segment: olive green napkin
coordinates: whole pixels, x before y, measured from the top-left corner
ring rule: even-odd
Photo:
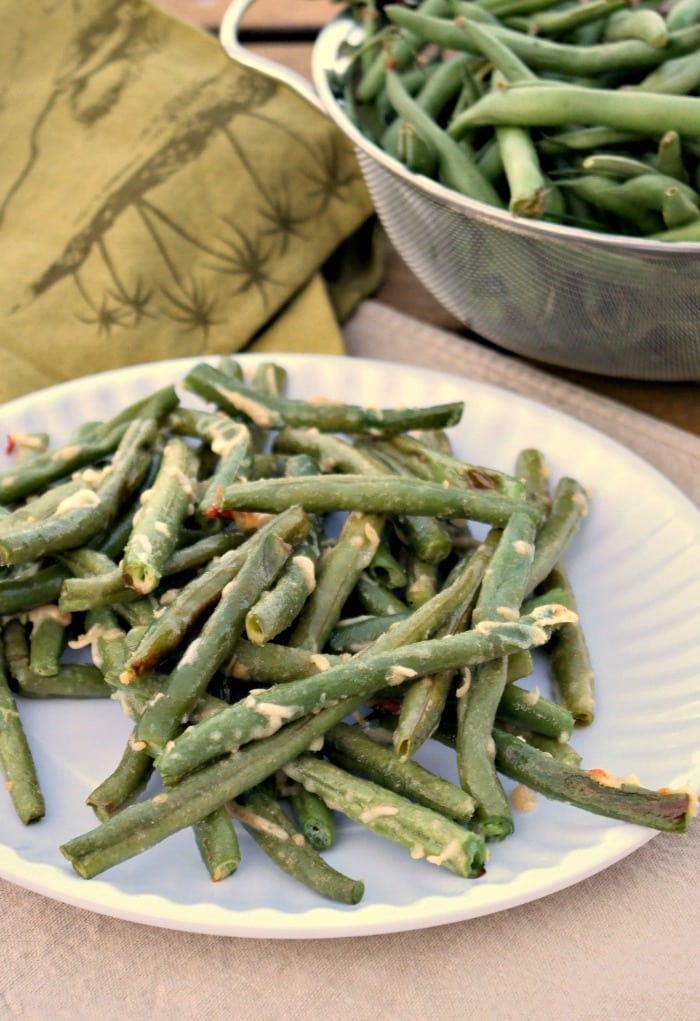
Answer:
[[[4,79],[0,97],[0,350],[0,401],[81,374],[162,358],[237,351],[245,347],[339,353],[344,342],[337,322],[378,285],[381,266],[372,230],[373,208],[349,144],[328,118],[288,87],[225,56],[217,40],[143,0],[80,0],[23,4],[0,0],[0,61]]]

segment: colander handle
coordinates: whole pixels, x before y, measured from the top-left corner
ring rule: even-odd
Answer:
[[[240,23],[247,9],[252,6],[254,0],[233,0],[224,12],[219,31],[219,41],[227,55],[241,64],[255,70],[260,71],[290,87],[319,110],[326,113],[313,87],[308,80],[294,70],[285,67],[267,58],[250,52],[240,43],[238,35]]]

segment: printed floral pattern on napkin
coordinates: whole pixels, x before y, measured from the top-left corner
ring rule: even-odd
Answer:
[[[0,0],[0,59],[6,72],[0,100],[0,134],[5,140],[0,179],[0,345],[5,366],[0,392],[2,398],[65,378],[144,360],[241,349],[304,292],[326,262],[370,217],[373,209],[351,150],[333,124],[295,92],[275,80],[228,59],[214,38],[173,18],[143,0],[77,0],[69,5],[50,0],[29,5]],[[312,303],[306,314],[329,320],[330,302]],[[282,331],[281,346],[295,345]]]

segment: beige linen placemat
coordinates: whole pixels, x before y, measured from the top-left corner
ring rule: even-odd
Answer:
[[[442,927],[362,938],[285,941],[215,937],[154,928],[70,907],[0,880],[0,1017],[47,1021],[117,1021],[142,1016],[154,1021],[219,1021],[395,1021],[661,1021],[697,1021],[700,1002],[700,978],[697,966],[698,922],[700,915],[700,828],[696,820],[685,837],[660,834],[622,861],[566,890],[508,911]],[[522,392],[579,417],[625,443],[662,469],[684,491],[696,499],[700,442],[694,437],[561,383],[506,356],[410,320],[374,302],[366,302],[346,327],[347,344],[355,354],[399,360],[464,374]]]

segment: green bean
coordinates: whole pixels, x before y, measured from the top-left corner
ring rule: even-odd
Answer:
[[[579,46],[536,37],[497,25],[489,26],[490,31],[509,46],[532,69],[558,74],[568,74],[573,76],[596,75],[611,71],[617,73],[654,67],[670,57],[678,56],[696,49],[700,36],[700,25],[669,34],[667,46],[661,49],[640,40],[632,39],[587,46]],[[385,14],[396,24],[420,34],[424,40],[449,49],[460,50],[468,49],[461,27],[444,18],[431,17],[395,4],[385,6]],[[569,122],[576,122],[576,118],[569,118]],[[552,98],[556,106],[557,96]]]
[[[667,60],[663,64],[649,72],[641,81],[631,83],[625,88],[631,92],[651,92],[669,95],[697,95],[697,89],[700,82],[700,55],[697,49],[690,52]]]
[[[327,850],[335,844],[336,828],[333,814],[324,802],[316,795],[297,785],[288,797],[295,817],[300,830],[311,846],[318,851]]]
[[[597,152],[584,158],[581,165],[584,170],[597,174],[607,175],[614,178],[627,179],[643,175],[647,175],[655,169],[649,162],[630,156],[605,152],[601,153]]]
[[[53,514],[35,523],[28,523],[11,530],[3,528],[0,540],[0,563],[9,564],[31,561],[53,552],[59,552],[85,543],[99,535],[115,517],[119,508],[128,494],[137,487],[145,472],[147,465],[141,456],[143,447],[154,440],[157,426],[153,419],[135,420],[128,426],[116,450],[109,469],[102,477],[96,487],[84,482],[79,490],[57,507]]]
[[[275,513],[294,505],[302,505],[311,513],[323,513],[342,510],[381,514],[435,515],[442,518],[463,517],[497,526],[504,525],[518,503],[495,492],[452,488],[406,477],[351,475],[336,475],[314,478],[286,478],[271,480],[259,480],[230,487],[223,494],[221,504],[223,511],[235,510],[260,511]]]
[[[646,175],[637,176],[620,183],[616,189],[618,194],[633,203],[637,203],[640,207],[655,211],[663,211],[668,190],[673,189],[686,202],[697,209],[700,202],[700,197],[695,190],[663,175],[653,172]]]
[[[386,453],[399,460],[415,475],[426,481],[431,481],[442,485],[447,482],[451,485],[479,491],[492,491],[514,500],[520,500],[524,491],[522,485],[512,475],[484,466],[463,461],[451,454],[426,444],[418,437],[410,435],[399,435],[386,440],[373,441],[374,446],[382,454]]]
[[[384,84],[388,64],[399,69],[406,66],[413,58],[418,50],[422,48],[420,38],[409,32],[399,32],[388,37],[386,48],[382,48],[375,59],[363,74],[357,88],[357,95],[360,100],[365,101],[374,99]],[[446,0],[424,0],[419,7],[424,13],[446,14],[449,8]]]
[[[653,240],[661,240],[669,242],[694,242],[700,240],[700,220],[693,220],[672,229],[665,228],[649,235]]]
[[[229,416],[222,413],[194,412],[189,409],[179,409],[169,417],[168,425],[173,431],[197,436],[205,441],[218,460],[215,468],[197,499],[199,519],[206,518],[211,509],[216,507],[219,490],[229,483],[252,476],[253,463],[252,439],[250,430],[245,424],[233,421]]]
[[[5,780],[5,788],[11,798],[16,814],[25,825],[43,818],[46,809],[45,802],[29,742],[21,720],[16,701],[10,687],[5,665],[5,655],[0,643],[0,768]]]
[[[293,624],[316,586],[316,570],[320,556],[320,548],[316,534],[312,530],[299,544],[274,585],[265,591],[246,615],[245,628],[247,636],[252,642],[261,645],[271,641]]]
[[[700,17],[700,4],[699,0],[674,0],[666,12],[666,22],[669,30],[674,31],[695,25]]]
[[[559,0],[480,0],[480,5],[491,13],[500,18],[530,14],[556,6]]]
[[[405,587],[409,582],[406,570],[393,553],[387,538],[383,535],[373,558],[367,570],[369,575],[391,588],[397,589]]]
[[[62,584],[70,572],[59,563],[50,563],[46,566],[32,563],[28,565],[29,571],[20,575],[0,578],[0,615],[7,616],[27,611],[35,607],[55,603],[59,596]]]
[[[603,38],[607,41],[615,41],[627,39],[639,39],[654,47],[664,48],[668,43],[669,29],[666,20],[660,12],[652,8],[637,8],[616,11],[606,19]]]
[[[64,502],[69,500],[84,489],[84,484],[78,476],[69,480],[53,486],[8,511],[0,521],[0,529],[4,532],[9,532],[30,525],[34,525],[51,517]]]
[[[212,562],[208,568],[181,588],[173,601],[152,623],[125,663],[123,680],[127,683],[154,668],[167,653],[174,650],[193,625],[218,599],[223,588],[240,569],[245,561],[248,546],[244,543],[241,547],[227,552]]]
[[[180,734],[159,756],[157,764],[162,776],[170,783],[217,755],[229,752],[252,740],[271,735],[282,726],[320,708],[336,699],[366,698],[387,686],[397,685],[412,677],[425,676],[444,669],[458,669],[547,642],[550,628],[575,617],[561,606],[538,610],[536,616],[506,623],[486,622],[478,628],[459,634],[404,646],[398,652],[388,639],[395,640],[401,625],[392,636],[391,631],[384,637],[390,647],[385,651],[372,650],[349,662],[334,665],[316,675],[272,687],[259,694],[254,694]]]
[[[450,124],[449,132],[455,139],[475,127],[487,124],[510,124],[547,127],[560,127],[572,123],[587,125],[603,124],[617,130],[654,135],[661,124],[664,131],[675,130],[681,135],[693,137],[700,134],[700,111],[695,97],[605,89],[594,89],[562,83],[551,85],[542,83],[534,85],[513,85],[485,95]]]
[[[697,203],[689,199],[678,186],[670,186],[663,192],[661,210],[663,219],[668,230],[683,226],[688,223],[695,222],[700,218],[700,209]]]
[[[459,776],[463,788],[470,792],[476,803],[476,811],[472,826],[488,840],[502,840],[513,832],[514,825],[507,797],[495,768],[491,734],[495,721],[499,702],[507,683],[507,659],[501,657],[485,663],[473,672],[465,671],[463,684],[458,689],[456,747]]]
[[[77,662],[61,664],[54,675],[39,675],[30,666],[30,647],[25,628],[19,619],[15,618],[7,622],[4,632],[4,650],[8,670],[18,690],[24,697],[37,698],[62,697],[71,698],[103,698],[109,696],[109,689],[104,680],[101,670],[92,663]]]
[[[60,609],[66,612],[74,612],[138,599],[140,595],[126,585],[121,568],[108,558],[96,551],[83,548],[61,554],[61,559],[73,572],[73,576],[63,581],[58,600]],[[241,546],[246,537],[242,532],[232,529],[207,536],[175,551],[166,561],[162,569],[163,579],[197,568]]]
[[[560,743],[568,741],[574,729],[575,717],[569,709],[543,696],[538,689],[527,690],[514,683],[508,683],[503,689],[496,713],[498,718],[503,718],[520,724],[534,733],[548,737]]]
[[[18,692],[24,697],[31,698],[108,698],[111,693],[99,669],[91,663],[75,662],[61,664],[54,675],[41,675],[28,668],[17,677]]]
[[[230,815],[226,807],[222,806],[194,824],[193,829],[196,843],[202,859],[206,865],[212,881],[218,882],[231,875],[236,871],[240,862],[240,848],[237,835]]]
[[[560,10],[554,5],[554,9],[539,10],[523,16],[511,16],[505,19],[505,26],[534,34],[554,37],[567,35],[576,29],[593,22],[598,22],[603,18],[609,21],[609,15],[625,7],[625,0],[590,0],[585,4],[564,7]]]
[[[134,748],[135,730],[131,735],[125,746],[121,757],[113,771],[88,794],[86,802],[94,811],[98,819],[104,821],[125,805],[127,801],[144,790],[153,772],[153,759],[144,748]]]
[[[682,145],[678,132],[666,132],[659,141],[657,157],[657,168],[659,172],[687,184],[689,177],[685,165]]]
[[[563,556],[561,554],[550,568],[541,588],[545,590],[539,598],[545,599],[554,597],[576,613],[578,619],[563,626],[548,644],[547,651],[555,688],[572,720],[581,725],[588,725],[593,721],[595,713],[594,673],[583,627],[579,616],[577,603]],[[550,470],[544,455],[538,450],[531,449],[520,452],[516,461],[516,471],[524,480],[533,499],[550,502],[549,485]],[[551,531],[557,533],[570,514],[566,507],[572,496],[578,503],[578,510],[584,509],[577,495],[577,484],[566,481],[559,491],[559,505]],[[547,563],[551,563],[552,548],[546,557],[540,554],[539,575]],[[576,513],[568,524],[575,526]],[[571,725],[567,722],[565,726],[571,731]],[[529,603],[522,606],[524,612]],[[564,532],[570,527],[565,525]]]
[[[554,683],[558,696],[579,725],[590,725],[594,720],[596,708],[594,671],[583,627],[579,618],[576,623],[570,622],[558,631],[564,632],[553,636],[553,642],[547,651]],[[567,602],[578,617],[578,607],[565,564],[561,560],[552,570],[547,580],[564,588],[567,593]]]
[[[323,473],[335,471],[370,475],[385,474],[407,474],[402,466],[379,457],[369,448],[352,444],[338,437],[312,430],[287,429],[280,431],[275,441],[275,448],[284,452],[309,452],[317,461]],[[451,542],[442,525],[432,517],[399,515],[396,519],[397,527],[405,537],[405,541],[420,555],[433,562],[439,562],[447,557],[451,549]]]
[[[413,857],[424,857],[433,864],[442,865],[461,876],[474,877],[483,873],[486,855],[483,843],[477,835],[439,813],[410,801],[372,782],[355,777],[343,770],[310,754],[305,754],[283,767],[285,773],[319,795],[332,808],[344,814],[366,828],[395,842],[408,849]]]
[[[402,698],[400,711],[393,737],[394,749],[401,760],[411,759],[416,752],[434,733],[440,721],[449,694],[452,688],[456,670],[447,669],[419,679],[408,685]],[[470,557],[466,558],[457,575],[461,601],[456,602],[435,633],[437,637],[462,631],[471,615],[475,598],[499,540],[499,534],[493,529],[484,542],[475,549]]]
[[[70,477],[73,473],[86,466],[94,463],[109,454],[113,453],[126,429],[124,425],[102,438],[77,444],[70,443],[38,455],[20,465],[8,468],[0,472],[0,503],[5,504],[11,503],[37,492],[57,480]]]
[[[142,507],[137,515],[123,554],[121,569],[128,585],[142,595],[152,592],[160,581],[165,563],[176,547],[180,528],[188,512],[188,508],[193,496],[193,480],[195,472],[196,458],[190,446],[178,437],[171,437],[165,445],[161,467],[151,489],[141,496]]]
[[[362,572],[357,580],[354,590],[355,595],[361,604],[364,611],[376,617],[389,615],[404,614],[408,609],[407,604],[389,588],[369,576],[366,572]]]
[[[544,214],[546,197],[550,186],[542,172],[534,143],[526,130],[518,127],[500,126],[495,131],[509,190],[509,211],[519,216],[540,217]]]
[[[332,728],[325,736],[324,750],[332,762],[349,772],[356,773],[384,787],[457,821],[468,822],[474,813],[474,803],[471,797],[459,787],[411,760],[402,760],[389,748],[372,739],[364,729],[358,726],[341,723]]]
[[[557,483],[554,492],[550,511],[544,523],[537,534],[532,562],[526,587],[527,592],[531,591],[547,577],[580,527],[582,519],[589,513],[589,498],[583,486],[577,480],[563,476]]]
[[[404,88],[399,78],[394,72],[388,71],[386,75],[387,93],[398,115],[406,119],[426,142],[434,148],[439,163],[441,179],[445,185],[470,197],[498,206],[502,204],[497,192],[489,182],[482,176],[471,154],[455,143],[445,131],[421,108]],[[417,428],[431,428],[428,424]]]
[[[437,155],[433,147],[420,136],[413,125],[405,121],[397,119],[394,123],[398,123],[398,135],[396,143],[396,156],[410,171],[429,177],[435,177],[438,164]]]
[[[326,645],[331,652],[337,654],[358,652],[372,644],[377,638],[400,620],[406,620],[410,615],[411,611],[407,610],[403,612],[378,616],[372,615],[338,622],[329,636]]]
[[[550,135],[539,138],[537,144],[542,153],[553,153],[571,150],[576,152],[594,150],[598,148],[608,148],[616,146],[624,146],[636,143],[643,139],[644,135],[630,132],[624,132],[596,124],[596,125],[566,130]]]
[[[687,830],[692,809],[690,794],[680,791],[652,791],[633,782],[619,781],[602,770],[580,770],[543,753],[519,738],[495,728],[496,762],[505,775],[548,797],[585,809],[596,814],[670,832],[683,832]]]
[[[237,573],[222,589],[219,601],[205,622],[200,634],[192,639],[169,677],[162,693],[147,706],[137,724],[136,741],[144,743],[152,754],[159,754],[171,738],[179,731],[215,673],[229,659],[233,646],[243,629],[246,612],[262,590],[273,581],[290,555],[292,547],[287,540],[297,534],[304,517],[302,512],[294,509],[286,514],[280,515],[273,529],[263,535],[258,543],[251,542],[247,549],[247,557]]]
[[[231,806],[231,811],[245,826],[265,853],[285,872],[323,896],[338,902],[353,905],[359,903],[364,893],[364,883],[360,880],[351,879],[333,868],[319,855],[317,850],[301,836],[274,796],[262,785],[249,790],[244,797],[242,806],[234,802]]]
[[[644,234],[651,235],[661,227],[663,220],[652,211],[640,207],[633,197],[620,192],[618,183],[612,179],[603,175],[587,174],[581,177],[568,179],[559,183],[561,188],[565,192],[570,190],[593,205],[618,217],[621,223],[627,225],[627,229],[641,227]]]
[[[437,591],[439,584],[439,570],[438,565],[428,562],[418,556],[411,556],[408,560],[408,575],[405,586],[405,599],[408,606],[414,608],[422,605],[430,599]]]
[[[174,385],[169,384],[128,405],[107,421],[102,423],[98,423],[91,429],[97,437],[110,435],[114,430],[133,423],[137,419],[152,419],[161,423],[179,404],[179,398]]]
[[[462,786],[472,794],[477,805],[475,823],[487,839],[503,840],[514,828],[506,795],[496,773],[491,750],[491,733],[500,701],[508,681],[508,666],[506,658],[482,664],[471,676],[467,674],[457,693],[457,763]],[[527,591],[534,551],[534,541],[539,520],[539,509],[527,503],[522,510],[514,513],[503,531],[485,574],[472,616],[472,624],[500,619],[508,620],[518,616],[523,598]]]
[[[263,645],[258,645],[241,638],[235,644],[229,661],[224,667],[224,673],[232,678],[257,687],[295,680],[319,672],[340,661],[342,650],[335,652],[331,647],[329,652],[318,653],[308,649],[269,642]]]
[[[60,612],[57,606],[49,604],[45,606],[33,608],[27,615],[31,624],[30,643],[30,668],[35,674],[46,676],[57,674],[67,639],[67,630],[71,622],[70,616]]]
[[[465,44],[488,59],[495,67],[504,81],[511,82],[536,81],[537,77],[524,61],[496,34],[492,30],[492,26],[480,24],[473,20],[473,9],[469,9],[469,17],[464,17],[464,12],[454,22],[464,37]]]
[[[385,519],[379,514],[366,514],[361,511],[353,511],[346,519],[336,542],[326,550],[321,558],[316,578],[316,584],[295,624],[289,639],[290,645],[318,652],[322,650],[329,635],[340,618],[344,605],[354,588],[359,577],[372,561],[378,547]],[[316,481],[301,479],[288,479],[283,481]]]
[[[183,382],[185,388],[194,392],[204,399],[212,401],[228,413],[235,415],[243,414],[249,420],[263,428],[281,428],[285,425],[317,428],[323,431],[357,433],[393,433],[415,428],[439,428],[456,424],[460,419],[463,409],[463,402],[455,402],[435,407],[408,409],[384,409],[329,402],[317,403],[305,400],[277,397],[257,392],[254,388],[227,378],[207,363],[201,363],[188,372]]]
[[[345,715],[348,704],[344,701],[288,726],[268,739],[257,741],[234,757],[229,757],[197,771],[167,791],[127,806],[97,827],[64,843],[60,848],[61,853],[71,862],[76,872],[84,878],[91,878],[157,844],[174,833],[195,823],[272,775],[291,759],[307,750],[309,746]]]
[[[559,759],[571,766],[580,767],[583,760],[582,755],[568,742],[562,742],[556,739],[532,732],[500,716],[496,719],[498,727],[505,732],[522,738],[533,747],[554,758]]]

